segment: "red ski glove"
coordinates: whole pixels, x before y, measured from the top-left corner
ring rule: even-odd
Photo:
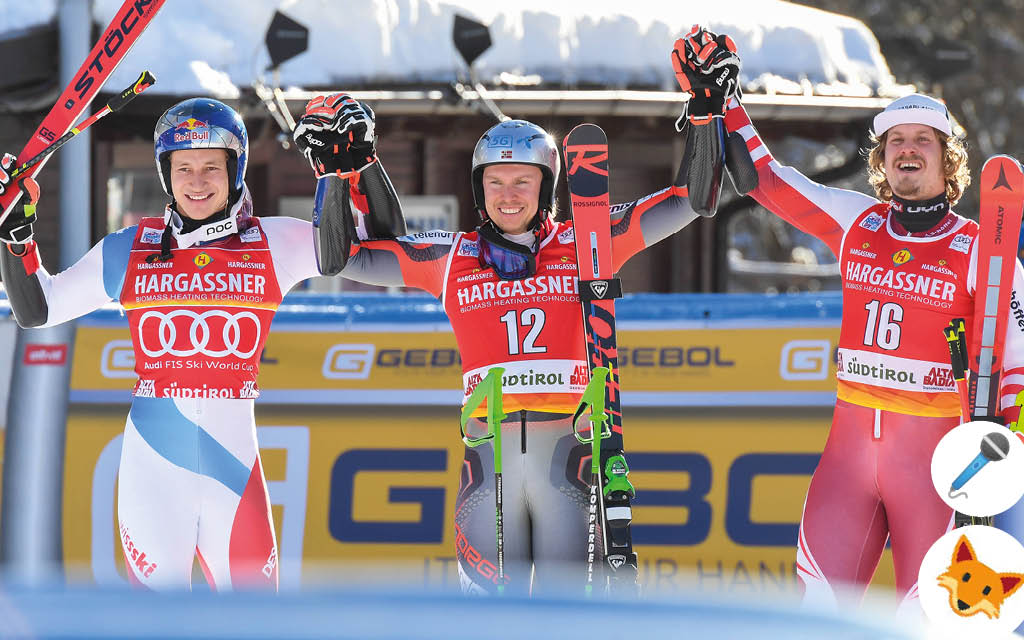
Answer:
[[[691,96],[681,119],[686,116],[693,124],[708,124],[712,118],[724,116],[725,106],[729,98],[739,94],[738,78],[742,62],[736,51],[736,45],[729,36],[714,34],[695,24],[691,31],[685,36],[676,40],[671,57],[676,76],[682,90]]]

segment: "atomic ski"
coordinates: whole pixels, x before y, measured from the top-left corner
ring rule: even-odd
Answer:
[[[125,0],[69,84],[19,154],[15,166],[20,166],[67,133],[83,113],[109,77],[162,6],[166,0]],[[21,190],[13,187],[0,196],[0,222],[4,219],[21,197]],[[42,168],[50,156],[46,156],[37,164],[25,171],[26,177],[34,177]]]
[[[968,352],[971,371],[969,390],[969,402],[972,420],[1000,421],[996,418],[1000,408],[1000,382],[1003,366],[1003,351],[1009,313],[1024,199],[1024,172],[1017,160],[1000,154],[988,159],[982,169],[980,180],[981,198],[980,202],[977,273],[972,335]]]
[[[636,585],[637,557],[633,550],[630,530],[631,516],[630,500],[635,493],[628,479],[628,468],[623,454],[622,423],[617,356],[614,298],[621,297],[621,284],[612,271],[610,210],[607,137],[597,125],[583,124],[573,128],[563,142],[577,256],[579,286],[589,371],[601,366],[608,369],[604,411],[609,416],[605,428],[610,432],[601,440],[600,483],[600,514],[603,525],[606,578],[610,585],[621,584]],[[591,436],[600,438],[596,428]]]

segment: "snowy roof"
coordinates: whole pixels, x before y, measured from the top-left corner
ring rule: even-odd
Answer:
[[[734,37],[742,57],[744,89],[765,93],[840,96],[892,95],[897,89],[874,36],[860,20],[776,0],[721,0],[670,12],[660,0],[589,0],[585,3],[518,0],[499,6],[491,0],[363,0],[359,2],[331,2],[327,0],[208,0],[203,3],[169,0],[108,83],[112,87],[130,84],[142,69],[150,69],[159,80],[150,92],[172,94],[211,94],[230,99],[264,72],[269,63],[263,37],[276,9],[310,28],[309,49],[280,66],[280,84],[285,87],[363,87],[450,83],[465,66],[450,38],[456,12],[490,25],[493,46],[478,58],[475,67],[488,86],[504,71],[523,77],[538,76],[542,86],[570,89],[577,86],[636,87],[676,90],[669,57],[673,40],[697,22]],[[56,17],[57,0],[0,4],[0,39],[51,21]],[[123,0],[93,0],[94,21],[106,26]]]

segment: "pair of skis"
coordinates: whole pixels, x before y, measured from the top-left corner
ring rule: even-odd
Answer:
[[[614,300],[621,296],[621,283],[614,276],[612,262],[607,138],[603,130],[594,124],[582,124],[571,130],[564,142],[565,167],[570,197],[578,267],[578,283],[591,379],[574,418],[574,432],[579,441],[591,444],[591,483],[587,545],[587,595],[596,587],[617,592],[635,590],[637,579],[637,557],[632,548],[630,499],[636,494],[628,479],[628,468],[623,453],[622,422],[617,353]],[[579,417],[588,410],[590,414],[589,436],[578,430]],[[602,573],[596,570],[597,550],[600,543],[604,561]]]
[[[115,97],[101,110],[77,126],[73,126],[162,6],[166,0],[149,0],[145,2],[125,0],[67,87],[18,155],[12,178],[33,177],[40,171],[51,154],[76,135],[102,117],[120,108],[155,82],[149,72],[143,72],[138,80]],[[22,195],[21,189],[11,188],[0,194],[0,223],[12,211]]]
[[[944,332],[950,348],[952,366],[961,399],[963,421],[1002,421],[998,416],[1001,402],[1000,379],[1003,373],[1005,338],[1011,306],[1014,275],[1024,202],[1024,171],[1018,161],[1008,156],[998,155],[987,160],[981,171],[977,272],[972,334],[968,348],[963,319],[955,318]],[[979,518],[956,513],[956,525],[991,524],[991,518]],[[1017,424],[1008,427],[1020,429],[1019,418]]]

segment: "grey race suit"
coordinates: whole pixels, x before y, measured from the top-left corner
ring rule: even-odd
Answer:
[[[427,291],[441,300],[451,322],[463,361],[464,384],[477,373],[498,365],[527,374],[530,366],[587,366],[579,299],[575,292],[575,250],[571,223],[547,221],[537,255],[537,274],[522,281],[496,281],[496,276],[475,259],[477,234],[434,231],[393,239],[358,243],[340,275],[357,281],[384,286],[409,286]],[[504,388],[503,401],[509,420],[503,425],[504,521],[507,592],[526,593],[531,589],[530,568],[536,572],[534,588],[550,588],[559,576],[581,588],[585,576],[586,508],[589,456],[573,437],[568,416],[575,409],[582,389],[533,387],[525,390]],[[495,509],[492,453],[486,445],[465,452],[455,520],[459,567],[465,591],[482,593],[496,591]],[[613,263],[616,270],[632,255],[677,231],[697,217],[688,204],[685,187],[672,186],[628,204],[614,206],[612,218]],[[513,312],[507,304],[524,298],[534,324],[521,326],[522,335],[535,328],[536,346],[566,353],[559,359],[534,360],[504,347],[506,330],[497,314]],[[341,206],[343,187],[338,179],[327,177],[325,208]],[[460,304],[477,283],[486,288],[484,296],[498,294],[491,305]],[[565,289],[555,296],[546,288],[549,279]],[[558,571],[566,562],[579,568],[569,572]],[[544,353],[533,358],[554,357]]]

